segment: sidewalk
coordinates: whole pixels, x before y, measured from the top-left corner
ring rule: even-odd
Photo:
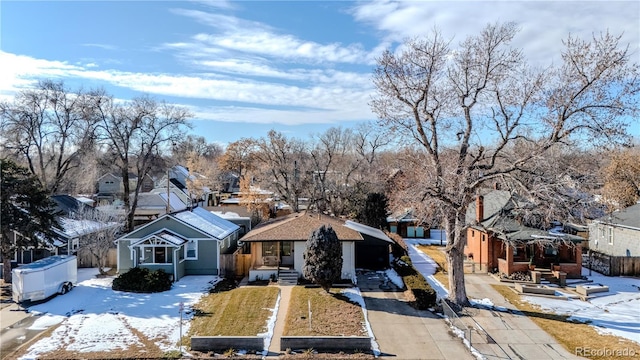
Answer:
[[[487,274],[465,274],[465,279],[467,294],[470,299],[489,299],[495,307],[507,309],[504,312],[488,308],[469,308],[470,317],[465,316],[461,317],[467,326],[476,330],[472,332],[472,346],[488,359],[504,359],[505,355],[513,359],[582,359],[567,351],[552,337],[537,326],[534,322],[517,310],[515,306],[505,300],[490,284],[499,284],[499,282]],[[489,336],[484,335],[483,329]]]
[[[460,338],[453,336],[449,327],[444,320],[427,311],[421,311],[413,308],[404,301],[404,293],[387,280],[383,274],[369,272],[358,275],[358,286],[364,299],[367,309],[368,318],[381,353],[379,357],[383,359],[401,359],[405,360],[416,359],[426,360],[431,359],[474,359],[471,353],[463,344]]]
[[[289,305],[293,286],[278,286],[280,293],[280,299],[279,304],[278,311],[272,337],[270,342],[268,350],[270,358],[275,355],[277,359],[277,354],[281,354],[280,345],[280,340],[284,333],[284,329],[286,322],[286,316],[288,312]]]
[[[500,283],[488,274],[465,274],[465,284],[468,298],[477,300],[488,299],[497,307],[506,309],[506,311],[499,311],[488,308],[467,308],[466,311],[469,316],[461,316],[461,319],[468,328],[472,329],[471,336],[472,347],[488,359],[531,359],[535,360],[552,359],[582,359],[567,351],[553,338],[504,299],[491,285]],[[426,277],[433,275],[435,264],[432,264],[433,260],[414,247],[415,242],[407,241],[410,247],[409,254],[415,267]],[[435,286],[438,296],[442,297],[447,296],[447,290],[439,286]]]

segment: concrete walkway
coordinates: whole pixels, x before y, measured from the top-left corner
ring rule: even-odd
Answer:
[[[472,329],[472,346],[488,359],[533,359],[537,360],[548,359],[581,359],[563,348],[556,340],[539,327],[529,318],[517,310],[515,306],[504,299],[491,285],[496,284],[506,285],[485,274],[465,274],[466,291],[469,299],[488,299],[494,304],[493,308],[472,308],[467,310],[468,316],[460,317],[467,326]],[[508,311],[497,311],[495,307],[503,307]]]
[[[274,327],[273,334],[268,350],[270,356],[277,356],[277,354],[281,354],[280,345],[280,340],[284,333],[284,329],[286,321],[286,316],[288,312],[289,304],[293,287],[294,286],[277,286],[280,290],[280,299],[277,316],[276,317],[276,322]]]
[[[428,311],[420,311],[413,308],[404,300],[404,293],[387,280],[383,273],[363,273],[358,276],[358,285],[365,301],[369,321],[381,353],[380,358],[399,359],[407,360],[414,359],[426,360],[431,359],[474,359],[471,353],[463,344],[461,339],[453,335],[445,321]]]

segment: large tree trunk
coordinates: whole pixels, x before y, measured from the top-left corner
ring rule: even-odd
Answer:
[[[446,254],[447,252],[448,277],[450,290],[448,299],[460,306],[466,306],[469,304],[465,288],[464,273],[464,253],[465,239],[462,235],[462,230],[464,222],[464,214],[457,212],[445,217],[445,227],[447,239]]]
[[[1,253],[3,260],[3,279],[5,284],[12,282],[11,261],[12,250],[6,243],[2,245],[1,249]],[[3,235],[3,237],[6,242],[10,241],[6,235]]]

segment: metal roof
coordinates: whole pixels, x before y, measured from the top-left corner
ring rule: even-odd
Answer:
[[[200,207],[196,207],[191,211],[183,211],[171,215],[176,218],[206,233],[211,236],[221,240],[240,228],[239,226],[212,213]]]

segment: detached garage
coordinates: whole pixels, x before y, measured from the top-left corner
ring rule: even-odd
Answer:
[[[379,270],[390,268],[390,256],[391,246],[395,243],[383,231],[366,225],[351,221],[346,221],[345,226],[359,232],[363,238],[364,241],[356,242],[355,247],[355,267],[360,269]]]

